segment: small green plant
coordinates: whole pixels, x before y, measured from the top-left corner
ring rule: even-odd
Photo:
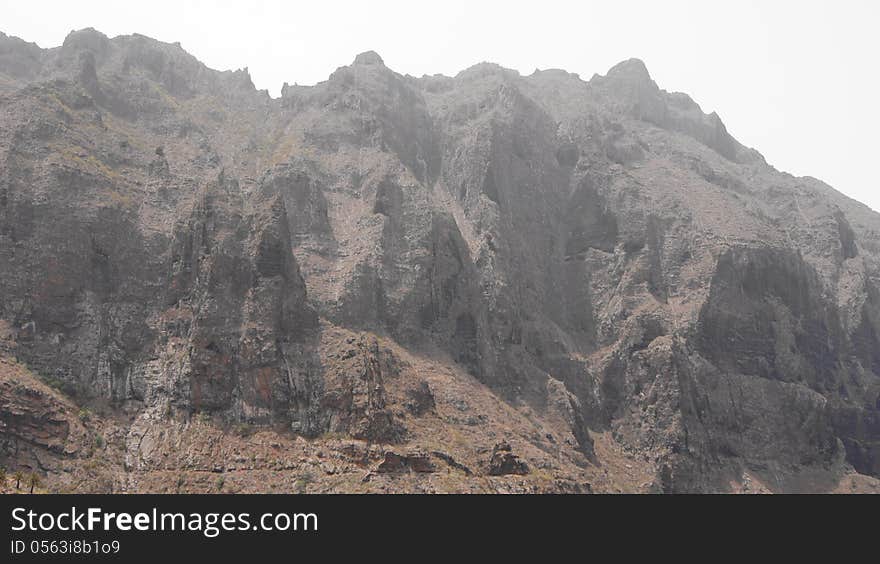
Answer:
[[[81,408],[78,412],[78,416],[81,421],[84,422],[88,422],[91,418],[91,411],[87,408]]]
[[[95,447],[99,449],[103,447],[105,443],[104,439],[101,435],[96,433],[94,439]]]
[[[183,475],[179,475],[176,484],[176,488],[178,493],[185,483],[185,480]]]
[[[21,482],[24,478],[24,474],[20,471],[16,471],[13,476],[13,478],[16,482],[16,490],[19,490]]]
[[[221,476],[216,481],[216,489],[221,492],[223,488],[225,483],[225,478]]]

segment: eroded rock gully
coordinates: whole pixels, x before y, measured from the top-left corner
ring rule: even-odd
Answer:
[[[363,54],[316,86],[286,86],[277,100],[254,88],[246,71],[214,72],[176,46],[137,35],[111,38],[89,29],[71,33],[60,48],[46,49],[0,34],[0,456],[5,467],[40,470],[56,491],[487,491],[510,492],[877,491],[880,465],[880,216],[816,180],[781,174],[731,136],[717,114],[706,115],[688,95],[660,90],[637,59],[588,80],[555,69],[524,76],[491,64],[480,64],[453,76],[399,76],[373,52]]]

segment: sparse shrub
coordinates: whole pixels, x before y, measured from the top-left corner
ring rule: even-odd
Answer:
[[[296,493],[301,494],[306,493],[307,489],[310,484],[314,483],[315,479],[314,475],[310,471],[306,470],[299,475],[295,483],[295,489]]]
[[[254,431],[253,427],[247,423],[239,423],[234,426],[234,433],[239,436],[244,437],[248,437],[252,435]]]
[[[77,396],[78,391],[75,385],[62,380],[54,376],[46,376],[40,375],[40,379],[47,385],[60,392],[71,397]]]
[[[28,480],[28,484],[30,488],[29,493],[33,494],[35,488],[41,486],[41,481],[39,475],[32,471]]]
[[[17,490],[21,488],[20,487],[21,482],[24,478],[24,474],[20,471],[16,471],[13,477],[13,478],[16,482],[16,486],[15,486]]]
[[[216,489],[221,492],[223,488],[225,483],[225,478],[221,476],[216,481]]]

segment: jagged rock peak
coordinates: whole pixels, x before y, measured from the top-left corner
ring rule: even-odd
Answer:
[[[520,75],[518,71],[506,68],[498,64],[489,62],[480,62],[458,73],[455,78],[460,79],[480,79],[492,76],[499,76],[505,78],[519,78]]]
[[[633,58],[620,62],[609,70],[606,76],[609,78],[624,78],[632,80],[647,81],[652,80],[649,72],[644,62],[637,58]]]
[[[356,56],[353,65],[373,65],[384,66],[384,62],[380,55],[374,51],[370,50],[361,53]]]
[[[71,31],[65,38],[62,47],[66,51],[73,49],[78,49],[89,50],[99,54],[106,52],[109,47],[110,41],[106,35],[92,28],[83,28],[85,29]]]
[[[580,74],[569,72],[563,69],[552,68],[544,69],[536,68],[530,76],[533,77],[552,77],[566,79],[573,79],[580,80]]]
[[[450,78],[400,76],[369,51],[315,86],[285,86],[282,101],[254,91],[248,71],[213,71],[178,46],[137,35],[107,37],[84,29],[69,36],[64,47],[43,50],[0,36],[0,458],[8,468],[38,468],[51,488],[136,492],[167,491],[169,472],[184,486],[203,490],[213,468],[228,474],[229,492],[277,491],[307,480],[316,491],[675,492],[880,490],[880,217],[816,181],[778,173],[732,137],[715,114],[705,114],[689,96],[661,91],[639,59],[627,60],[588,82],[554,69],[527,76],[484,62]],[[315,480],[296,479],[306,463]],[[94,449],[97,432],[109,440]]]
[[[252,80],[248,67],[246,67],[233,71],[227,71],[232,83],[241,88],[245,88],[247,90],[255,90],[256,88]]]

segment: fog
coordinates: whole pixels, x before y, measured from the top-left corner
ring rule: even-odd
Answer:
[[[399,72],[416,75],[440,73],[452,75],[479,61],[492,61],[529,75],[536,68],[562,68],[588,79],[627,57],[641,57],[662,89],[688,92],[706,112],[717,111],[734,137],[763,153],[771,165],[794,174],[818,177],[852,197],[880,210],[880,187],[873,169],[880,121],[875,105],[880,93],[878,71],[880,3],[868,1],[818,1],[730,2],[693,1],[541,2],[537,3],[445,1],[422,4],[410,1],[332,2],[141,1],[14,2],[1,0],[0,30],[46,47],[59,46],[69,31],[91,26],[111,36],[136,32],[181,45],[209,66],[221,70],[249,67],[254,83],[277,97],[283,82],[311,84],[324,80],[336,67],[349,64],[357,53],[370,49],[378,51],[388,66]]]

